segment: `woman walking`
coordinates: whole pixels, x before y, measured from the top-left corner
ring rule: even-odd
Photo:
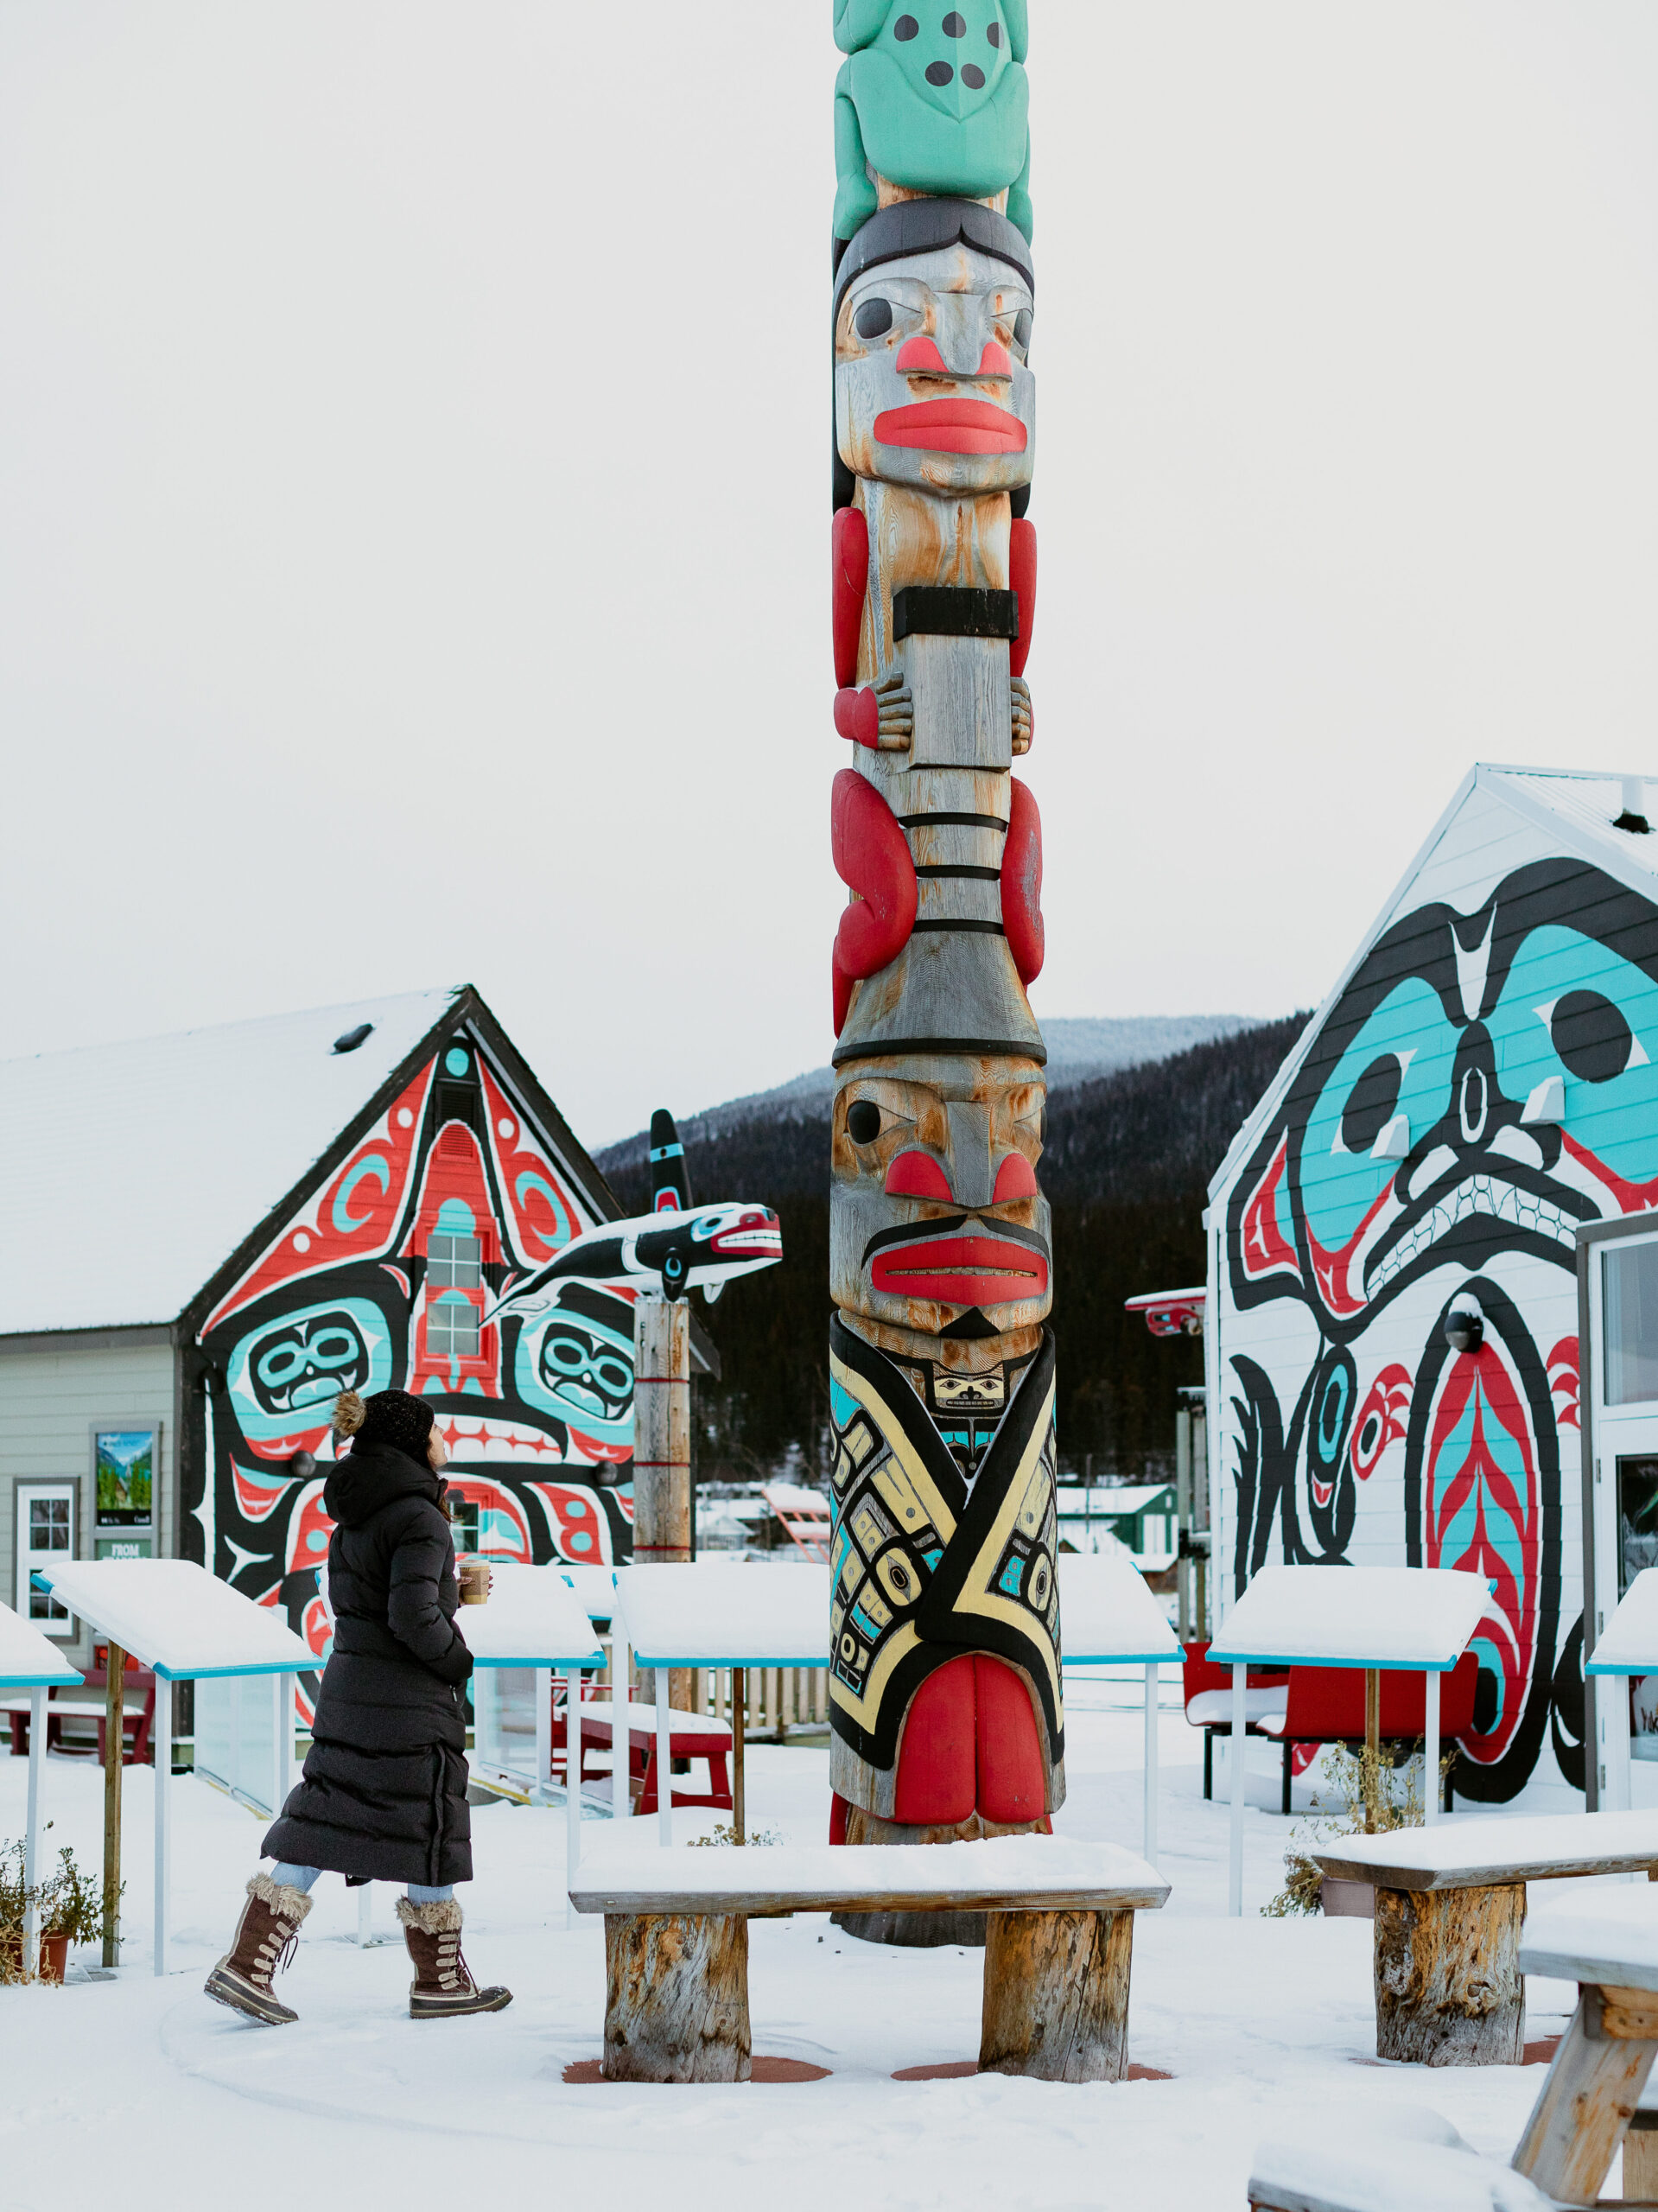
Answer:
[[[453,1621],[460,1599],[441,1471],[448,1455],[425,1401],[392,1389],[364,1399],[348,1390],[335,1402],[334,1435],[355,1441],[327,1478],[323,1503],[335,1525],[327,1567],[335,1638],[322,1678],[303,1775],[263,1842],[273,1870],[253,1875],[233,1944],[205,1984],[209,1997],[269,2024],[292,2023],[298,2016],[274,1997],[272,1974],[290,1956],[321,1872],[332,1869],[355,1883],[382,1879],[408,1885],[397,1910],[415,1971],[409,2010],[416,2019],[500,2010],[511,2001],[506,1987],[478,1987],[460,1951],[462,1914],[453,1885],[472,1878],[463,1690],[473,1662]]]

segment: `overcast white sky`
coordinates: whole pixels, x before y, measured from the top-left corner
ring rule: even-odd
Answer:
[[[829,944],[842,895],[828,860],[828,788],[847,751],[833,734],[828,621],[827,336],[833,49],[829,0],[587,7],[403,0],[8,0],[0,11],[0,1009],[6,1055],[466,979],[480,987],[588,1142],[782,1078],[828,1057]],[[1658,10],[1648,0],[1032,0],[1041,605],[1031,668],[1039,734],[1026,770],[1046,822],[1045,1014],[1282,1011],[1318,999],[1473,760],[1658,771]]]

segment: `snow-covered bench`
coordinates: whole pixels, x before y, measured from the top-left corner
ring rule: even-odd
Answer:
[[[1623,2142],[1658,2052],[1658,1891],[1625,1891],[1566,1900],[1529,1917],[1520,1952],[1521,1970],[1579,1982],[1579,2003],[1537,2096],[1509,2169],[1473,2156],[1434,2114],[1388,2113],[1374,2134],[1320,2127],[1302,2139],[1264,2143],[1256,2152],[1249,2187],[1252,2212],[1393,2212],[1404,2206],[1439,2212],[1534,2212],[1551,2204],[1593,2204]]]
[[[1658,1810],[1502,1818],[1487,1815],[1375,1835],[1343,1837],[1310,1853],[1327,1878],[1375,1885],[1374,1967],[1377,2056],[1432,2064],[1516,2064],[1521,2057],[1525,1991],[1520,1956],[1528,1883],[1577,1876],[1658,1871]]]
[[[729,1723],[709,1715],[675,1710],[670,1714],[670,1759],[706,1761],[708,1789],[702,1796],[675,1789],[672,1793],[673,1806],[734,1809],[728,1766],[733,1736]],[[635,1813],[643,1817],[658,1810],[657,1765],[657,1708],[634,1700],[626,1707],[629,1781],[640,1783]],[[611,1699],[583,1699],[580,1705],[581,1779],[583,1784],[597,1777],[587,1758],[589,1751],[610,1751],[613,1754],[614,1703]],[[552,1716],[552,1743],[555,1751],[566,1746],[566,1713],[561,1704]]]
[[[984,2069],[1074,2082],[1123,2078],[1134,1910],[1161,1907],[1170,1887],[1145,1860],[1113,1846],[1028,1835],[917,1847],[874,1845],[607,1851],[582,1864],[569,1891],[577,1911],[605,1915],[608,1981],[603,2071],[606,2079],[665,2082],[748,2080],[751,2043],[747,1991],[747,1920],[800,1911],[984,1910],[988,1917],[980,2064]]]
[[[1389,2106],[1385,2116],[1317,2113],[1301,2134],[1263,2140],[1255,2152],[1248,2186],[1250,2212],[1553,2212],[1550,2199],[1511,2167],[1477,2154],[1452,2125],[1423,2107]]]

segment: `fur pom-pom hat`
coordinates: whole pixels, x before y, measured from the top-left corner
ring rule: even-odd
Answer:
[[[392,1389],[372,1394],[366,1400],[353,1389],[342,1392],[335,1402],[332,1425],[336,1439],[353,1438],[364,1444],[385,1444],[424,1460],[434,1421],[433,1408],[425,1401],[406,1391]]]

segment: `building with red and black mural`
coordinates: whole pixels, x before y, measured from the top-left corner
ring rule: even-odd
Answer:
[[[280,1609],[323,1660],[331,1634],[322,1576],[331,1527],[323,1506],[335,1395],[398,1386],[429,1398],[448,1445],[458,1547],[524,1561],[611,1564],[631,1552],[633,1354],[632,1292],[570,1281],[531,1314],[495,1308],[581,1231],[618,1217],[622,1209],[549,1096],[476,992],[467,987],[0,1065],[0,1110],[15,1135],[0,1183],[16,1182],[22,1244],[38,1243],[0,1308],[0,1527],[21,1610],[45,1603],[28,1581],[42,1545],[80,1555],[175,1555],[199,1560],[257,1601]],[[118,1503],[102,1465],[153,1468],[143,1497],[130,1484]],[[40,1624],[72,1643],[79,1624],[45,1616]],[[132,1438],[149,1436],[149,1458],[132,1460]]]

